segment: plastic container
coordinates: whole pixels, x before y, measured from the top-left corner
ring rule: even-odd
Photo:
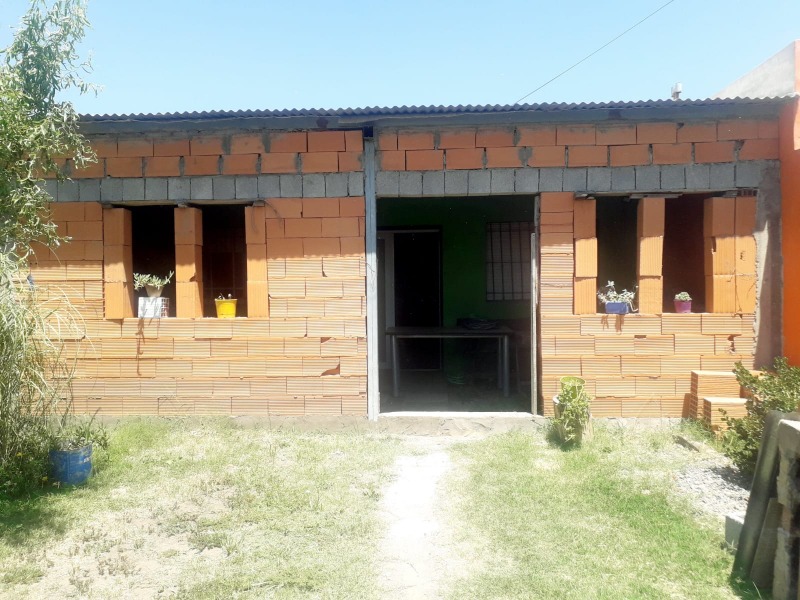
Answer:
[[[629,304],[626,302],[608,302],[605,304],[606,314],[629,314]]]
[[[92,469],[92,445],[89,444],[84,447],[72,450],[51,450],[49,455],[52,479],[64,485],[79,485],[83,483],[90,477]]]
[[[219,318],[236,318],[236,309],[237,299],[223,299],[217,298],[215,300],[217,316]]]

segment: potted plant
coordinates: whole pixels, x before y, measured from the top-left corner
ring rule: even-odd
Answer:
[[[237,299],[233,298],[230,293],[226,299],[221,293],[220,296],[215,299],[217,318],[236,318],[236,309]]]
[[[54,435],[49,456],[52,480],[57,485],[78,485],[84,483],[92,473],[93,461],[93,451],[94,445],[103,450],[107,450],[109,442],[107,431],[103,426],[95,421],[95,415],[89,421],[81,420],[70,423],[62,423],[59,431]]]
[[[597,298],[605,305],[605,310],[607,314],[626,314],[630,312],[635,312],[632,303],[635,296],[635,291],[629,291],[623,288],[622,292],[616,292],[614,281],[608,281],[606,286],[597,291]]]
[[[691,313],[691,307],[692,299],[688,292],[679,292],[679,293],[675,295],[674,299],[675,313]]]
[[[152,298],[160,297],[164,286],[170,283],[171,279],[175,272],[171,271],[166,277],[160,277],[155,275],[149,274],[134,273],[134,289],[138,291],[143,288],[145,288],[147,295]]]
[[[554,416],[552,423],[558,437],[562,443],[580,443],[584,440],[588,440],[591,436],[590,414],[590,398],[585,390],[585,380],[579,377],[568,376],[560,378],[560,393],[553,398],[554,408]]]

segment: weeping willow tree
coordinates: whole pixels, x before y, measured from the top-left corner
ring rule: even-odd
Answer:
[[[64,91],[77,88],[82,94],[91,88],[80,76],[89,69],[79,58],[76,47],[88,25],[83,0],[64,0],[52,2],[33,0],[9,47],[2,51],[0,70],[0,495],[15,495],[38,487],[46,476],[47,454],[53,429],[63,422],[68,410],[68,379],[58,340],[58,312],[37,293],[33,280],[26,277],[35,248],[56,248],[67,239],[60,238],[48,210],[50,198],[43,189],[43,178],[48,175],[62,180],[66,174],[59,169],[57,159],[69,156],[78,168],[95,159],[86,141],[79,132],[78,117],[71,103],[58,99]]]

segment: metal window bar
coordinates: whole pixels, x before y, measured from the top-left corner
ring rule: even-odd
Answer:
[[[530,282],[527,277],[530,269],[530,236],[534,229],[533,223],[525,222],[501,222],[497,223],[487,223],[486,264],[486,301],[519,300],[529,300],[531,296]]]

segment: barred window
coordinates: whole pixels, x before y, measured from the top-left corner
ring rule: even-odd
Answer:
[[[487,223],[486,252],[486,301],[519,300],[529,300],[531,296],[531,258],[530,239],[534,229],[533,222],[503,222],[501,223]]]

